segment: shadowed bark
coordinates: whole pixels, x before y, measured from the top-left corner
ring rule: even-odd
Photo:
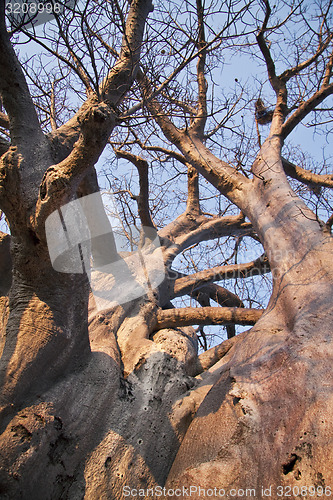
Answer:
[[[48,45],[31,33],[29,39],[39,43],[81,81],[77,95],[85,97],[79,109],[58,116],[54,79],[49,95],[43,95],[43,81],[36,87],[50,105],[48,133],[43,126],[40,100],[22,68],[5,25],[5,1],[0,2],[0,93],[5,112],[0,112],[0,208],[5,213],[11,235],[0,232],[0,449],[0,497],[6,499],[121,499],[132,488],[143,497],[158,496],[155,487],[178,489],[193,487],[223,491],[255,489],[255,498],[261,498],[261,488],[272,487],[272,497],[279,495],[277,487],[328,487],[332,479],[332,331],[333,249],[330,217],[325,225],[290,185],[287,175],[309,186],[333,187],[331,174],[315,174],[282,157],[284,140],[301,121],[333,92],[329,6],[322,6],[316,19],[320,26],[306,48],[298,51],[291,66],[278,75],[274,54],[269,38],[289,28],[288,21],[307,22],[307,11],[293,5],[285,20],[274,19],[269,1],[222,6],[228,11],[217,34],[208,23],[210,7],[200,0],[190,3],[188,13],[172,4],[168,13],[162,3],[151,26],[146,18],[154,11],[150,0],[133,0],[126,6],[113,1],[104,6],[94,4],[92,27],[86,26],[87,17],[79,17],[84,46],[71,47],[69,33],[59,21],[57,43]],[[95,165],[109,143],[118,157],[133,164],[136,172],[123,180],[128,189],[121,191],[123,228],[139,222],[148,229],[141,231],[137,250],[119,251],[111,229],[101,242],[92,241],[88,259],[84,258],[81,243],[76,245],[82,272],[59,272],[52,266],[44,224],[53,211],[62,215],[61,225],[52,236],[60,241],[64,224],[62,206],[99,191]],[[255,41],[275,98],[264,142],[254,151],[253,135],[243,149],[251,148],[251,166],[237,156],[243,141],[234,143],[234,156],[222,153],[231,147],[208,142],[216,132],[236,129],[233,113],[243,97],[238,95],[231,106],[228,97],[216,107],[207,82],[215,82],[208,64],[219,65],[227,48],[251,50]],[[90,253],[94,264],[113,254],[118,266],[112,278],[118,288],[111,306],[98,309],[98,295],[91,284]],[[228,338],[199,354],[197,325],[226,325]],[[265,309],[258,305],[261,291],[259,284],[253,299],[242,293],[251,279],[272,277],[272,291]],[[238,248],[243,237],[259,246],[261,257],[238,260]],[[298,79],[308,70],[316,82],[312,92],[303,91]],[[106,227],[111,226],[99,196],[96,209]],[[171,50],[169,63],[158,63],[166,47]],[[186,179],[181,197],[175,187],[178,178]],[[91,212],[86,218],[92,235],[95,221]],[[235,324],[252,327],[235,336]],[[97,23],[98,11],[106,15],[104,28]],[[134,298],[129,295],[136,286],[143,292]],[[156,287],[151,284],[158,271],[162,276]],[[176,37],[169,38],[169,25],[175,26]],[[164,202],[166,223],[158,217]],[[136,203],[135,207],[126,201],[125,190]],[[169,160],[174,177],[163,167]],[[67,25],[81,12],[73,10]],[[111,172],[120,179],[122,167]],[[170,197],[163,199],[167,183]],[[81,227],[74,221],[79,240]],[[84,50],[91,57],[87,65]],[[289,109],[288,98],[296,102]],[[117,273],[125,277],[117,283]],[[198,491],[191,498],[202,498]],[[220,116],[226,106],[226,118]]]

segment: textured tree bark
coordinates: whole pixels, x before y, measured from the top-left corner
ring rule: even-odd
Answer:
[[[256,489],[256,498],[261,498],[261,488],[272,487],[273,497],[279,493],[278,487],[309,485],[324,487],[332,484],[333,477],[332,426],[332,312],[331,300],[333,288],[332,237],[321,228],[319,223],[293,194],[283,176],[274,176],[279,162],[278,147],[266,144],[254,169],[256,174],[264,176],[266,183],[254,187],[258,202],[250,207],[251,219],[262,238],[274,277],[274,290],[267,310],[262,317],[240,342],[236,342],[215,368],[220,376],[201,404],[181,445],[168,477],[166,488],[172,488],[199,485],[204,488],[240,489]],[[274,163],[275,169],[266,168]],[[263,162],[266,169],[260,168]]]
[[[332,400],[330,395],[332,384],[332,311],[329,298],[332,293],[332,279],[328,276],[331,271],[332,247],[327,241],[317,246],[316,252],[325,268],[314,264],[295,286],[284,283],[283,287],[290,288],[291,296],[287,292],[275,300],[269,312],[264,315],[240,343],[236,343],[219,364],[220,379],[212,388],[201,405],[182,443],[168,478],[167,487],[198,485],[207,488],[241,489],[254,488],[260,493],[262,487],[273,487],[273,493],[280,486],[299,486],[303,485],[328,486],[332,485],[332,469],[333,457],[331,452],[332,428]]]
[[[25,405],[29,400],[47,389],[68,371],[79,370],[87,361],[90,351],[88,336],[88,326],[87,311],[89,284],[86,276],[80,275],[66,276],[53,270],[50,265],[44,265],[33,244],[28,247],[17,243],[13,237],[16,248],[14,262],[13,282],[9,298],[9,313],[5,328],[5,336],[1,361],[1,403],[4,413],[19,409],[23,400]]]
[[[7,114],[0,114],[0,126],[10,126],[11,144],[3,139],[0,144],[0,201],[11,227],[11,237],[0,234],[0,309],[1,347],[0,378],[0,497],[4,499],[123,499],[124,487],[145,490],[157,486],[169,488],[255,489],[255,498],[261,498],[261,488],[271,487],[273,499],[278,486],[331,486],[333,477],[332,432],[332,338],[333,246],[329,226],[322,224],[290,188],[285,171],[309,184],[332,186],[331,176],[313,176],[285,162],[281,156],[282,140],[301,118],[333,91],[329,80],[284,123],[287,73],[278,78],[264,36],[269,16],[269,6],[257,39],[267,65],[268,77],[277,95],[270,136],[263,145],[252,168],[252,180],[208,150],[203,140],[207,111],[206,103],[204,9],[198,0],[198,102],[189,127],[180,131],[165,114],[143,73],[137,74],[148,108],[166,136],[182,153],[173,153],[188,170],[188,198],[185,212],[159,232],[166,274],[158,290],[107,311],[97,312],[86,274],[61,274],[52,268],[46,245],[45,222],[48,215],[65,203],[98,190],[94,167],[118,120],[115,107],[121,102],[137,73],[145,20],[153,5],[147,0],[132,0],[126,25],[120,57],[100,86],[99,95],[91,91],[79,111],[68,122],[47,136],[42,133],[26,81],[5,29],[3,0],[0,4],[0,91]],[[229,235],[257,235],[264,246],[266,257],[249,263],[213,269],[173,279],[170,266],[175,257],[192,244]],[[273,292],[266,311],[244,309],[241,299],[221,287],[213,289],[220,307],[188,308],[181,312],[170,304],[171,299],[184,294],[212,296],[213,281],[223,272],[225,278],[270,272],[273,276]],[[198,341],[191,324],[233,324],[237,322],[255,326],[198,356]],[[200,211],[197,171],[241,210],[240,215],[208,217]],[[140,169],[140,220],[153,225],[149,210],[147,165],[138,156],[117,152],[131,160]]]
[[[331,382],[332,286],[332,239],[291,193],[288,183],[269,169],[262,173],[261,164],[276,164],[280,149],[272,144],[264,146],[253,170],[267,182],[255,182],[248,198],[248,213],[263,242],[274,277],[274,290],[268,309],[253,328],[198,360],[196,339],[192,328],[156,330],[156,304],[153,299],[139,299],[107,313],[95,313],[92,301],[89,322],[90,344],[88,338],[86,307],[88,296],[87,283],[83,276],[68,276],[53,272],[35,238],[14,238],[14,274],[3,354],[1,444],[1,493],[4,498],[123,498],[124,487],[148,489],[158,485],[173,488],[195,485],[204,488],[255,488],[305,484],[328,485],[332,478],[332,458],[327,451],[332,427],[329,392]]]

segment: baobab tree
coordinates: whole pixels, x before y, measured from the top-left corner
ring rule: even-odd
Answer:
[[[211,496],[250,494],[260,499],[268,487],[272,497],[310,498],[316,495],[330,496],[333,458],[330,443],[332,432],[332,249],[330,201],[326,191],[333,186],[332,174],[307,170],[307,164],[297,165],[287,136],[307,118],[318,129],[330,126],[329,96],[333,93],[332,68],[331,2],[270,7],[269,2],[237,2],[227,7],[200,2],[170,2],[168,7],[145,0],[133,0],[130,4],[89,2],[69,8],[65,18],[58,16],[53,28],[41,35],[24,25],[19,27],[21,35],[41,47],[40,59],[20,61],[13,48],[16,28],[9,34],[5,21],[5,2],[1,2],[0,56],[1,128],[1,174],[0,207],[6,217],[11,234],[1,234],[1,462],[0,491],[3,498],[122,498],[128,496],[200,497],[204,491]],[[124,233],[129,235],[131,226],[142,226],[137,253],[145,262],[148,287],[134,297],[129,294],[134,279],[133,252],[117,253],[111,265],[127,270],[115,287],[118,303],[101,308],[91,280],[97,260],[115,256],[113,231],[95,236],[95,212],[105,222],[95,165],[102,156],[106,179],[121,204],[120,215]],[[89,232],[91,242],[79,252],[80,273],[72,256],[65,264],[55,264],[49,238],[56,244],[67,224],[68,207],[82,209]],[[232,95],[216,79],[226,57],[244,52],[252,54],[265,70],[252,88],[239,80]],[[204,325],[225,325],[228,338],[206,350]],[[238,262],[244,239],[259,253],[253,260]],[[114,167],[116,157],[136,170],[123,180]],[[265,120],[255,112],[255,101],[265,113],[264,93],[270,104]],[[260,291],[269,275],[272,286],[268,302]],[[114,161],[110,168],[104,155],[108,147]],[[235,325],[253,326],[235,336]],[[296,51],[285,56],[292,39]],[[49,56],[58,66],[46,65]],[[162,268],[162,279],[152,280]],[[96,198],[98,207],[85,202]],[[204,345],[199,355],[198,338]],[[60,225],[49,226],[54,217]]]

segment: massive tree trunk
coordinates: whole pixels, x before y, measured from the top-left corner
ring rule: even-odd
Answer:
[[[127,495],[154,496],[164,487],[175,490],[174,497],[202,498],[199,488],[240,497],[250,488],[255,499],[263,496],[262,489],[271,488],[270,497],[312,498],[310,487],[329,487],[333,480],[332,431],[332,301],[333,249],[330,231],[289,187],[281,152],[284,137],[311,107],[315,99],[304,102],[286,122],[286,74],[276,77],[262,29],[258,36],[277,98],[270,135],[261,147],[249,178],[210,152],[204,143],[204,129],[207,115],[204,38],[201,1],[196,2],[199,14],[198,71],[199,102],[189,128],[181,130],[172,124],[152,92],[147,75],[137,72],[145,20],[152,6],[149,0],[132,0],[124,31],[123,45],[118,60],[96,92],[88,92],[87,100],[71,120],[48,135],[43,135],[24,76],[4,26],[4,2],[0,3],[1,24],[0,29],[0,90],[7,114],[2,123],[10,123],[11,143],[1,140],[0,177],[0,201],[11,228],[11,236],[1,234],[0,245],[1,268],[0,299],[1,352],[0,497],[6,499],[120,499]],[[157,289],[107,310],[98,311],[85,273],[61,273],[52,268],[45,230],[46,218],[67,203],[98,191],[94,166],[119,119],[116,109],[136,77],[147,103],[147,107],[169,141],[181,151],[166,151],[188,169],[188,198],[185,212],[159,232],[165,275]],[[199,242],[231,235],[254,236],[262,242],[266,256],[246,264],[221,266],[189,276],[172,273],[171,263],[184,249]],[[273,291],[266,311],[246,309],[238,296],[212,282],[222,276],[261,274],[272,271]],[[197,171],[242,211],[239,215],[211,216],[201,213]],[[230,339],[198,356],[198,338],[191,324],[227,324]],[[147,162],[126,150],[116,153],[133,162],[139,170],[139,215],[143,224],[153,225],[149,211]],[[188,292],[203,305],[201,310],[172,308],[171,300]],[[317,103],[333,92],[327,77],[317,95]],[[253,327],[235,337],[233,328],[236,323]],[[206,307],[211,297],[222,307]],[[299,486],[300,495],[296,491],[277,488]],[[316,182],[332,182],[321,177]],[[154,256],[147,263],[155,266]]]
[[[267,310],[252,329],[227,341],[229,345],[205,365],[202,354],[198,362],[196,337],[192,328],[156,330],[159,303],[155,297],[138,299],[108,312],[98,313],[91,298],[89,324],[90,344],[87,335],[86,301],[89,295],[85,275],[65,275],[51,270],[43,261],[35,240],[19,242],[14,238],[13,284],[9,298],[9,313],[2,357],[3,415],[1,433],[2,464],[1,491],[3,498],[120,498],[132,488],[138,491],[165,485],[173,489],[193,486],[220,490],[254,488],[259,499],[262,486],[276,492],[278,486],[330,486],[333,459],[328,444],[332,434],[331,400],[332,324],[332,238],[291,190],[284,175],[276,175],[280,148],[272,140],[264,145],[253,168],[258,177],[247,200],[248,214],[263,242],[274,277],[274,290]],[[170,285],[166,279],[160,288],[159,300],[167,301]],[[193,489],[192,498],[199,498]]]
[[[319,489],[332,486],[332,430],[332,294],[333,290],[332,267],[333,244],[331,236],[291,189],[281,172],[282,166],[279,156],[279,146],[269,141],[263,147],[253,170],[260,178],[252,190],[257,202],[249,205],[249,214],[263,242],[272,270],[274,282],[273,293],[266,311],[253,328],[242,337],[213,369],[219,378],[201,404],[186,434],[168,477],[167,488],[198,485],[204,488],[240,491],[240,497],[247,488],[256,490],[256,498],[262,498],[262,490],[271,487],[271,496],[275,498],[289,494],[295,499],[302,486],[313,485]],[[302,491],[306,498],[317,494],[307,488]]]

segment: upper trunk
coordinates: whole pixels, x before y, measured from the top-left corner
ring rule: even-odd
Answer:
[[[333,250],[332,237],[322,229],[321,224],[291,189],[283,173],[278,141],[273,139],[264,145],[253,168],[256,179],[246,207],[246,213],[252,221],[264,245],[273,274],[273,293],[266,312],[256,324],[228,353],[213,369],[221,377],[203,401],[188,431],[175,460],[167,482],[168,487],[199,485],[205,488],[240,489],[255,488],[257,498],[261,498],[263,488],[272,487],[272,498],[282,492],[277,487],[311,485],[324,487],[332,484],[333,456],[329,442],[332,437],[332,398],[330,390],[332,386],[332,336]],[[311,494],[308,489],[305,497],[310,498]]]

